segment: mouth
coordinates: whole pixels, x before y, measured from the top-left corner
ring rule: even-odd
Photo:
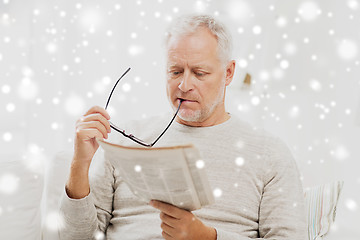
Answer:
[[[197,101],[183,98],[177,98],[177,101],[184,102],[197,102]]]

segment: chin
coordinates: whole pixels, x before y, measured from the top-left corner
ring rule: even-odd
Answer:
[[[199,110],[194,111],[190,110],[183,110],[181,108],[178,114],[178,117],[184,121],[189,122],[200,122],[200,121],[202,117],[201,111]]]

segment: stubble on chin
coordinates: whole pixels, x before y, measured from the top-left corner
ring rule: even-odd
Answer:
[[[199,110],[191,111],[190,109],[191,113],[187,112],[190,110],[186,110],[180,109],[178,114],[179,118],[183,120],[183,121],[190,122],[200,122],[201,120],[202,115],[201,110]]]

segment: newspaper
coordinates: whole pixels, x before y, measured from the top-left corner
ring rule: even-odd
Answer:
[[[105,158],[119,171],[121,176],[132,192],[139,198],[147,202],[153,199],[162,201],[187,210],[192,211],[213,203],[214,199],[206,174],[204,163],[198,150],[192,145],[187,145],[157,148],[127,147],[114,144],[97,138],[99,145],[103,148]]]

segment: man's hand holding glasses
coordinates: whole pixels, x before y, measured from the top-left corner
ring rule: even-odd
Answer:
[[[90,193],[90,189],[88,175],[89,170],[92,159],[99,146],[95,138],[103,138],[107,139],[108,135],[111,131],[109,120],[110,116],[104,108],[98,106],[94,106],[87,111],[85,115],[76,122],[76,131],[74,145],[74,153],[71,165],[70,174],[66,186],[67,195],[71,198],[76,199],[80,199],[86,196]]]
[[[76,123],[76,134],[74,150],[74,157],[84,162],[82,164],[90,165],[91,160],[99,146],[95,138],[107,139],[108,135],[111,131],[110,122],[109,123],[110,116],[107,111],[103,108],[98,106],[94,106],[89,109],[84,116],[79,119]]]
[[[66,187],[66,192],[70,198],[80,199],[88,195],[90,191],[88,176],[88,173],[92,159],[99,146],[95,138],[108,138],[108,133],[111,133],[111,128],[120,133],[125,137],[145,147],[152,147],[163,135],[168,129],[174,120],[180,108],[182,102],[180,102],[178,108],[170,122],[166,127],[154,141],[150,143],[148,143],[138,138],[113,124],[110,120],[110,116],[106,110],[114,90],[119,82],[130,69],[129,67],[116,82],[108,98],[105,108],[97,106],[91,107],[76,123],[76,131],[74,145],[74,152],[69,178]]]

